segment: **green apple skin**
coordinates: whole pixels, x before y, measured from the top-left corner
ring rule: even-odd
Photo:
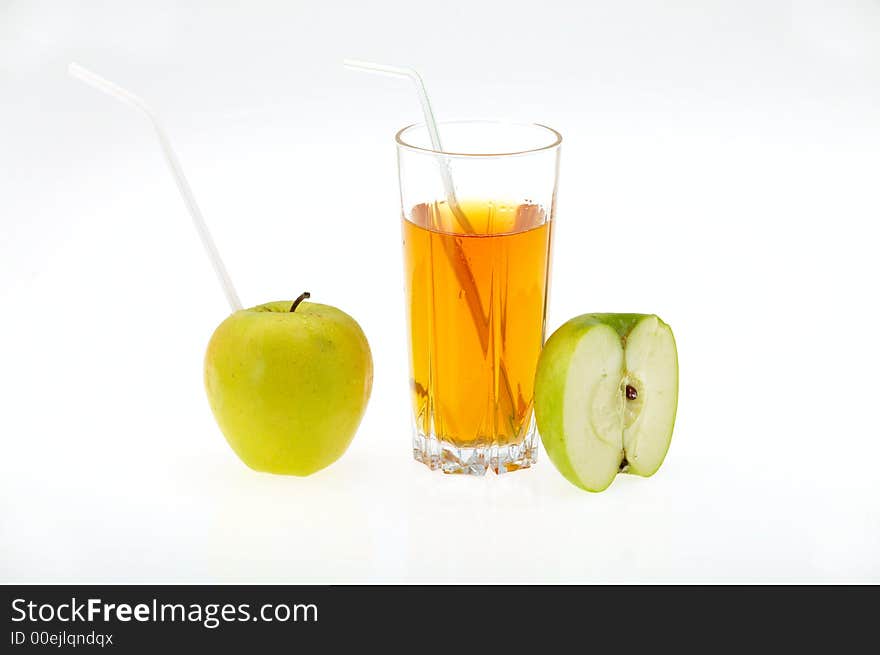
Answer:
[[[562,475],[574,485],[591,492],[599,492],[608,487],[621,470],[646,477],[654,474],[664,459],[671,440],[677,406],[678,384],[677,352],[671,329],[655,315],[598,313],[584,315],[571,319],[554,332],[544,346],[537,367],[535,389],[535,413],[539,433],[549,458]],[[666,395],[663,406],[666,412],[642,444],[639,440],[648,429],[641,426],[639,415],[629,410],[622,392],[626,382],[637,386],[644,397],[652,391],[638,377],[645,364],[637,348],[633,348],[633,358],[626,348],[629,337],[644,329],[656,330],[666,342],[667,360],[659,363],[664,372],[661,391]],[[578,367],[584,368],[585,355],[594,369],[592,379],[578,379]],[[577,451],[577,457],[591,464],[578,472],[573,451]],[[582,423],[576,430],[571,430],[572,414]],[[581,431],[586,431],[591,437],[584,440]],[[566,411],[568,407],[568,429],[566,431]],[[643,451],[646,456],[639,458],[638,453]],[[632,459],[627,448],[633,451]]]
[[[588,331],[602,324],[590,315],[582,315],[566,322],[552,334],[543,347],[536,372],[535,393],[535,415],[541,439],[549,458],[560,473],[575,486],[591,491],[600,491],[610,484],[614,476],[610,476],[604,485],[600,482],[589,489],[576,474],[567,455],[566,442],[566,435],[563,425],[565,398],[565,386],[574,352],[582,336]]]
[[[258,471],[299,476],[310,475],[336,461],[348,448],[364,414],[372,388],[373,364],[367,339],[357,322],[338,308],[304,301],[291,313],[292,301],[278,301],[235,312],[219,325],[210,340],[204,361],[204,377],[208,400],[219,427],[234,451],[246,465]]]
[[[545,344],[540,357],[536,373],[535,392],[535,413],[539,433],[546,451],[553,464],[566,479],[574,485],[588,491],[600,492],[610,485],[617,473],[623,458],[622,442],[619,446],[614,438],[610,439],[611,443],[606,445],[598,438],[591,442],[598,446],[588,456],[592,462],[601,458],[600,474],[586,478],[575,470],[569,448],[582,436],[570,434],[565,425],[566,409],[576,402],[580,406],[581,398],[571,398],[569,381],[570,375],[577,374],[575,355],[584,339],[595,337],[606,343],[614,342],[615,347],[619,337],[616,331],[592,315],[587,314],[571,319],[554,332]],[[620,378],[622,374],[622,351],[618,361],[607,374],[611,378]],[[622,417],[613,427],[611,433],[622,432]],[[584,417],[589,417],[589,407],[583,406],[577,410]]]

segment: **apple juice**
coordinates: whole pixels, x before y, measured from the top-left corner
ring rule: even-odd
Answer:
[[[454,208],[446,202],[416,205],[403,223],[407,313],[410,335],[410,363],[413,412],[417,432],[459,448],[478,448],[521,443],[531,428],[535,372],[544,337],[552,222],[541,207],[531,204],[460,200]]]

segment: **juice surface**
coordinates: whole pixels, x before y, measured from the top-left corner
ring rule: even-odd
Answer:
[[[531,425],[534,374],[543,339],[552,222],[537,205],[462,200],[454,210],[446,203],[418,204],[403,223],[407,309],[410,332],[411,387],[416,428],[424,435],[432,434],[459,447],[504,445],[521,441]]]

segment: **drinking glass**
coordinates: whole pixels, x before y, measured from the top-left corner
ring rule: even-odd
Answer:
[[[396,135],[402,216],[413,423],[413,452],[416,460],[447,473],[482,475],[489,469],[501,473],[529,467],[536,459],[537,441],[533,415],[534,375],[544,338],[561,134],[543,125],[480,121],[440,122],[443,150],[434,150],[425,124],[403,127]]]

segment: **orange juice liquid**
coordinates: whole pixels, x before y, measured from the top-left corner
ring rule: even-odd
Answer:
[[[534,375],[544,336],[552,222],[537,205],[481,201],[460,201],[455,211],[445,202],[417,205],[403,224],[407,309],[409,326],[412,401],[417,430],[462,448],[512,444],[522,442],[531,425]],[[471,230],[466,233],[459,216],[463,213]]]

